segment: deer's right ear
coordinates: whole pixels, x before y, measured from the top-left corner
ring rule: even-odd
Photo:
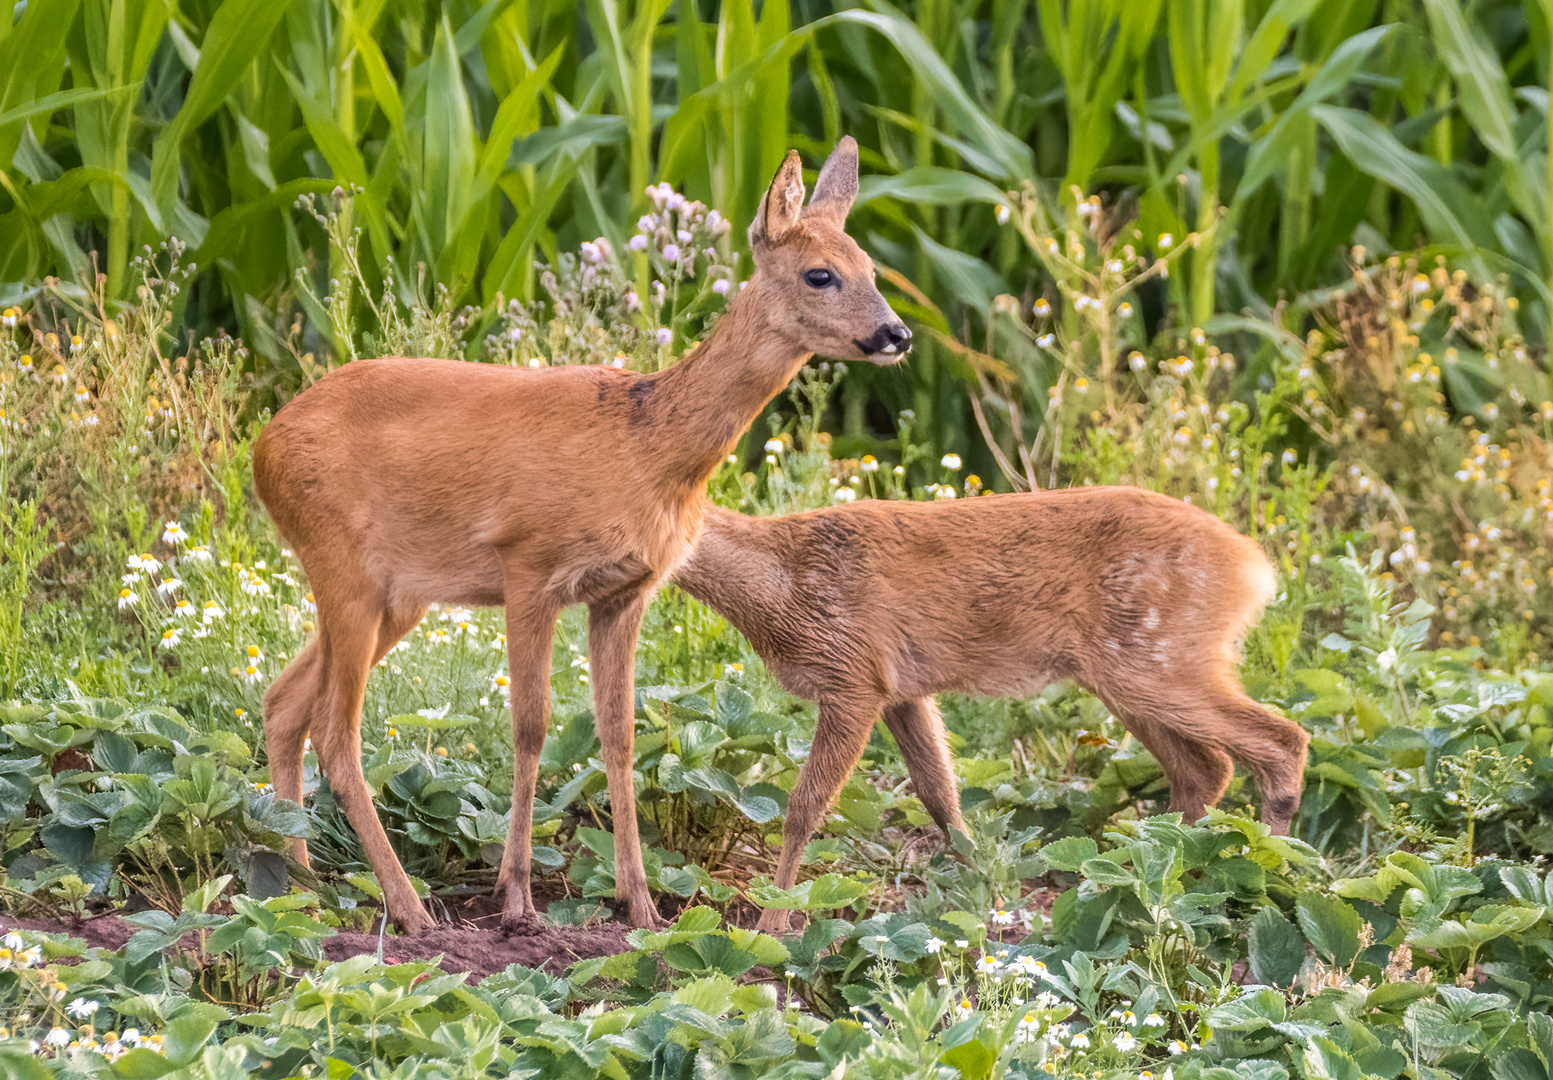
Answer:
[[[780,242],[784,235],[798,223],[805,197],[800,156],[796,150],[790,150],[776,174],[760,205],[749,231],[749,241],[752,248]]]

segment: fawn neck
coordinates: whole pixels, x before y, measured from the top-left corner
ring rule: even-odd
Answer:
[[[678,363],[653,378],[654,385],[648,405],[661,430],[654,450],[671,485],[688,487],[699,493],[710,475],[772,398],[787,385],[810,356],[779,328],[779,318],[768,309],[772,298],[758,272],[716,325],[710,337]]]
[[[762,628],[778,622],[787,591],[785,584],[787,577],[778,557],[763,544],[771,523],[706,503],[703,532],[692,555],[674,573],[672,583],[690,595],[715,609],[752,641],[761,634]]]

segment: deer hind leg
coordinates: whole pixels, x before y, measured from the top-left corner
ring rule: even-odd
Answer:
[[[815,735],[808,758],[801,768],[797,782],[789,797],[783,836],[783,845],[774,883],[779,889],[791,889],[795,883],[804,847],[829,809],[861,757],[877,717],[880,703],[873,697],[821,700]],[[762,914],[758,929],[769,932],[785,928],[787,913],[772,909]]]
[[[318,692],[321,653],[320,642],[315,638],[287,666],[265,694],[263,716],[266,752],[273,788],[277,796],[301,805],[303,797],[303,763],[305,742],[311,727],[313,709]],[[303,868],[309,865],[306,839],[297,838],[292,845],[292,856]]]
[[[387,838],[361,768],[360,713],[366,680],[385,629],[402,623],[408,616],[397,618],[374,605],[330,606],[320,605],[320,690],[313,709],[314,739],[320,762],[330,779],[332,792],[358,837],[383,890],[387,913],[408,933],[433,926]]]
[[[605,764],[614,834],[616,897],[627,902],[631,923],[639,928],[665,925],[648,891],[637,822],[634,780],[634,669],[638,634],[649,593],[645,590],[589,605],[589,649],[597,731]]]
[[[952,830],[965,831],[951,757],[941,716],[933,697],[924,697],[885,706],[883,720],[896,741],[919,798],[930,815],[948,839]]]
[[[1299,725],[1276,714],[1247,697],[1238,686],[1227,687],[1214,696],[1210,705],[1218,719],[1218,744],[1248,769],[1256,780],[1262,796],[1261,818],[1275,835],[1286,835],[1300,803],[1309,736]]]
[[[539,926],[531,894],[532,825],[539,760],[549,721],[551,649],[557,608],[535,600],[532,593],[509,587],[506,617],[511,706],[514,738],[514,771],[511,822],[495,893],[503,898],[502,929],[537,934]]]
[[[288,665],[266,694],[264,708],[264,726],[267,758],[276,795],[301,805],[303,800],[303,779],[306,742],[312,727],[313,710],[320,691],[322,647],[316,637]],[[424,610],[398,615],[385,615],[380,625],[372,664],[376,664],[424,615]],[[292,856],[302,867],[309,867],[306,839],[293,841]]]

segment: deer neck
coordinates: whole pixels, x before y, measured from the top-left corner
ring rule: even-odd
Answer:
[[[710,337],[678,363],[655,377],[650,407],[656,421],[654,454],[671,482],[700,492],[709,477],[768,403],[790,382],[811,355],[779,329],[768,313],[769,295],[758,272],[716,325]]]

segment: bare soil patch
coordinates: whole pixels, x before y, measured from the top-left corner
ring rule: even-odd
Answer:
[[[530,934],[505,936],[499,928],[497,915],[471,913],[454,913],[452,921],[413,935],[342,930],[321,942],[322,952],[331,963],[357,956],[381,954],[385,964],[434,959],[446,973],[469,973],[476,979],[502,971],[514,963],[558,974],[575,961],[627,951],[626,937],[631,928],[623,922],[611,921],[581,927],[540,925]],[[83,938],[88,948],[120,949],[138,929],[113,912],[82,918],[21,918],[0,914],[0,934],[15,928]]]

